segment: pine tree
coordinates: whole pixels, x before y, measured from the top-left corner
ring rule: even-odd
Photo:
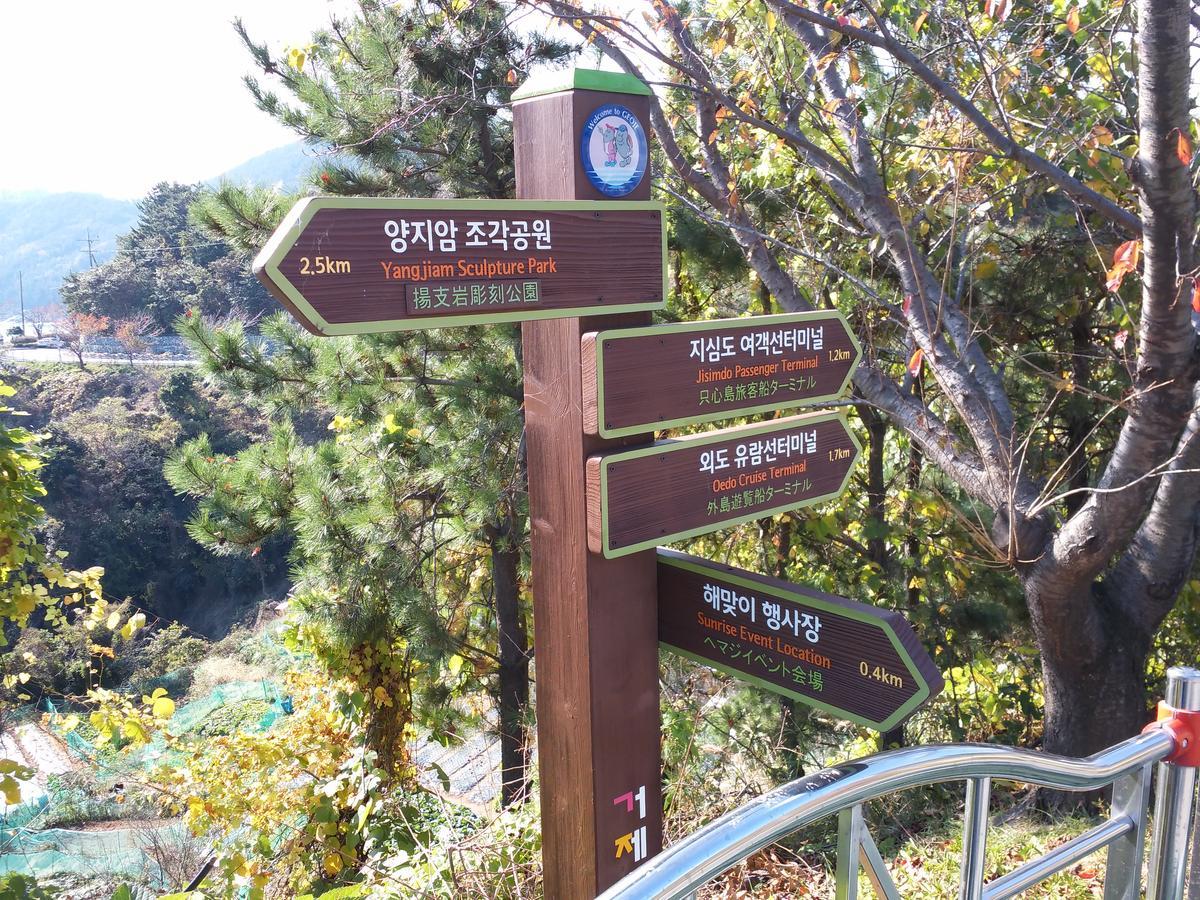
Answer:
[[[181,320],[181,333],[202,350],[210,376],[268,410],[278,422],[271,439],[227,463],[212,461],[202,441],[187,446],[169,469],[174,484],[204,499],[193,534],[220,552],[249,551],[269,534],[286,530],[295,534],[296,594],[310,624],[320,622],[332,655],[356,652],[373,639],[400,660],[401,672],[385,689],[396,703],[377,708],[376,749],[395,760],[409,716],[436,730],[450,729],[451,698],[486,683],[498,705],[504,803],[519,799],[527,791],[525,723],[529,693],[527,526],[519,333],[512,326],[333,340],[312,338],[281,317],[263,326],[280,348],[268,357],[236,327],[218,330],[196,317]],[[279,60],[236,25],[251,54],[277,86],[247,80],[259,107],[331,154],[311,186],[330,194],[507,198],[514,191],[511,124],[506,108],[513,88],[535,64],[565,60],[572,48],[512,29],[502,8],[489,3],[457,10],[443,1],[390,5],[363,0],[352,19],[337,22]],[[192,208],[195,220],[236,247],[257,249],[291,201],[267,191],[223,185]],[[327,423],[334,437],[316,437],[314,421]],[[365,679],[371,691],[384,676],[376,671]]]
[[[174,319],[187,308],[195,308],[210,316],[223,316],[236,309],[249,316],[259,315],[274,306],[268,294],[252,277],[224,241],[204,231],[189,219],[188,208],[200,192],[195,186],[158,183],[138,204],[139,219],[132,229],[118,238],[116,256],[103,264],[66,277],[59,292],[69,312],[108,317],[114,321],[149,316],[157,328],[169,328]]]

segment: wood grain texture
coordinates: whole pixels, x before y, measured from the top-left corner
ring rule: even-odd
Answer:
[[[795,584],[675,552],[658,551],[659,640],[672,649],[835,715],[881,731],[892,729],[944,688],[941,674],[905,619],[894,611],[877,608]],[[805,613],[813,617],[804,628]]]
[[[589,547],[610,557],[707,533],[739,523],[829,500],[841,494],[861,449],[839,414],[817,413],[661,441],[632,450],[598,455],[587,462]]]
[[[652,552],[610,561],[588,552],[585,462],[589,455],[622,445],[583,434],[581,334],[598,328],[599,318],[528,321],[522,324],[535,626],[538,744],[543,830],[544,894],[556,900],[590,900],[636,866],[632,853],[615,858],[616,840],[645,826],[647,857],[660,851],[662,815],[655,560]],[[646,120],[645,98],[584,91],[540,97],[514,104],[518,196],[543,199],[600,198],[581,174],[578,157],[579,124],[591,109],[609,99],[624,103]],[[613,800],[645,787],[645,819]],[[619,327],[649,324],[648,313],[610,316]]]
[[[539,181],[538,194],[526,193],[518,183],[518,196],[531,199],[569,199],[592,200],[613,199],[597,190],[586,177],[581,164],[579,140],[585,120],[597,108],[608,103],[620,103],[637,114],[645,127],[649,123],[647,102],[644,97],[623,94],[593,91],[575,91],[537,97],[513,103],[515,154],[530,166],[525,173],[518,172],[518,180],[525,174]],[[645,177],[633,191],[621,199],[628,200],[648,200],[651,195],[651,172],[648,166]],[[554,145],[542,138],[548,134],[563,134],[569,130],[569,139]]]
[[[844,391],[861,354],[846,321],[834,310],[658,326],[634,331],[607,330],[585,338],[590,380],[585,375],[585,428],[607,436],[726,419],[750,413],[784,409],[838,398]]]
[[[581,340],[581,355],[583,428],[586,434],[594,435],[599,433],[598,405],[596,399],[598,392],[597,351],[597,332],[589,332],[584,334]]]
[[[524,312],[654,302],[663,298],[662,220],[658,210],[490,211],[482,203],[479,210],[321,209],[312,217],[279,264],[279,272],[298,290],[323,320],[331,324],[377,322],[421,318],[438,321],[460,315],[503,314],[518,320]],[[483,292],[473,298],[469,287],[498,282],[520,289],[526,282],[536,284],[536,299],[512,304]],[[471,222],[494,223],[499,226],[521,226],[521,238],[509,230],[481,247],[465,246],[466,236]],[[406,228],[420,223],[422,235],[436,235],[419,243],[408,239],[405,251],[395,253],[385,227],[389,221]],[[443,251],[437,233],[452,231],[455,250]],[[414,307],[414,293],[426,289],[426,308]],[[539,243],[531,229],[540,222],[549,235]],[[329,264],[334,272],[317,271]]]

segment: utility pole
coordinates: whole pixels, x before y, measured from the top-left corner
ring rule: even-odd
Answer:
[[[97,265],[95,254],[93,248],[93,239],[90,233],[90,226],[87,230],[87,235],[86,242],[89,259],[89,268]]]
[[[20,312],[21,321],[22,337],[25,335],[25,321],[23,297],[23,273],[20,269],[18,272]]]

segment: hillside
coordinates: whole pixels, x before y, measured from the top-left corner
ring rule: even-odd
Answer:
[[[228,181],[239,184],[249,183],[266,186],[274,186],[286,192],[296,191],[310,171],[321,164],[319,151],[301,142],[296,142],[265,152],[205,182],[213,186],[222,181]]]
[[[87,267],[89,263],[87,240],[90,232],[96,262],[104,262],[113,256],[117,235],[127,230],[136,219],[136,207],[132,201],[113,199],[96,194],[24,192],[20,193],[0,193],[0,316],[18,310],[18,272],[22,273],[26,310],[55,301],[59,284],[64,276]]]
[[[117,236],[129,230],[138,217],[134,201],[110,198],[97,193],[0,192],[0,319],[18,312],[18,271],[23,275],[25,306],[26,310],[57,301],[59,285],[65,276],[89,266],[87,239],[91,234],[93,253],[98,264],[113,258]],[[320,162],[312,150],[298,141],[266,152],[206,181],[214,185],[224,180],[277,186],[286,191],[297,190],[306,174]]]

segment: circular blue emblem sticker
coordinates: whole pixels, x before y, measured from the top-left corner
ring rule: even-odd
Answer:
[[[583,168],[591,184],[599,191],[607,196],[620,197],[632,192],[640,183],[645,173],[649,156],[649,148],[645,131],[634,113],[622,105],[610,103],[600,106],[587,117],[582,131],[581,150]]]

